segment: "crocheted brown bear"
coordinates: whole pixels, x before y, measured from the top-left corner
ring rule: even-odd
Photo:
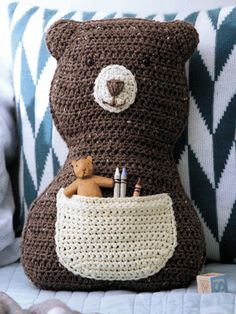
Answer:
[[[69,186],[65,187],[64,193],[68,198],[75,194],[82,196],[95,197],[102,197],[102,193],[100,187],[113,188],[113,180],[108,178],[93,175],[94,168],[93,165],[93,161],[91,156],[86,156],[88,157],[78,160],[72,160],[72,165],[77,179],[72,182]]]
[[[38,199],[32,204],[24,231],[23,242],[22,262],[29,278],[38,286],[45,289],[92,290],[125,289],[140,291],[155,291],[187,286],[197,275],[203,264],[205,256],[205,248],[203,234],[199,219],[181,184],[176,164],[173,158],[173,147],[184,127],[188,114],[188,91],[185,73],[185,63],[197,46],[199,36],[193,26],[185,22],[177,21],[164,23],[140,19],[119,19],[111,20],[78,22],[67,20],[58,21],[49,30],[46,37],[47,47],[57,61],[57,68],[51,85],[50,96],[51,110],[55,125],[68,146],[69,153],[64,165],[53,181]],[[129,179],[127,183],[127,196],[131,196],[138,176],[142,178],[142,197],[109,198],[112,194],[112,190],[104,189],[104,198],[81,198],[75,195],[71,199],[64,197],[60,189],[70,184],[75,179],[70,161],[87,155],[93,157],[96,170],[103,177],[112,177],[117,166],[126,166]]]

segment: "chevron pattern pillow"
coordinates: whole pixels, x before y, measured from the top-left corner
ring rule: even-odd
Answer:
[[[48,98],[50,83],[56,66],[55,61],[49,54],[45,46],[44,37],[46,31],[53,22],[62,18],[78,20],[99,19],[123,17],[139,17],[158,20],[164,20],[181,19],[192,23],[199,32],[200,42],[197,50],[191,59],[187,68],[190,90],[190,110],[188,123],[176,147],[175,156],[183,185],[187,193],[192,200],[202,222],[206,238],[208,258],[219,261],[236,262],[236,204],[235,200],[236,162],[234,137],[235,133],[236,95],[236,7],[230,7],[214,10],[197,12],[187,16],[181,14],[140,16],[133,14],[90,12],[85,12],[54,10],[20,4],[12,3],[9,7],[13,64],[13,72],[20,148],[19,189],[21,212],[21,222],[24,223],[27,210],[34,198],[42,192],[52,180],[64,161],[67,153],[67,147],[57,132],[53,124],[49,109]]]

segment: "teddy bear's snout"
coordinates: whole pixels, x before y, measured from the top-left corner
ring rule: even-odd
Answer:
[[[134,103],[136,97],[137,89],[137,85],[135,77],[131,71],[124,66],[115,64],[113,65],[109,65],[103,68],[98,75],[95,81],[94,88],[94,97],[96,102],[104,109],[108,111],[118,113],[128,109],[130,105]]]
[[[85,177],[87,173],[86,168],[82,168],[77,171],[77,176],[80,178],[84,178]]]

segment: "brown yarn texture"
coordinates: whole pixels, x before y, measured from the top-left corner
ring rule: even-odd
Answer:
[[[24,230],[22,260],[26,274],[39,288],[57,290],[63,289],[72,290],[94,290],[127,289],[139,291],[155,291],[187,286],[197,275],[205,260],[205,244],[201,225],[197,215],[181,184],[176,164],[173,158],[173,147],[187,120],[189,103],[187,83],[184,64],[198,45],[198,34],[191,24],[181,21],[167,22],[163,23],[139,19],[118,19],[110,20],[79,22],[65,20],[56,22],[49,30],[46,37],[47,46],[51,53],[57,60],[57,68],[51,85],[50,96],[51,110],[55,125],[68,146],[69,152],[64,165],[48,188],[32,204]],[[142,177],[142,195],[151,195],[159,193],[169,193],[173,201],[173,206],[177,227],[177,246],[173,255],[164,268],[154,275],[140,280],[118,281],[108,281],[88,279],[71,273],[59,263],[55,250],[56,194],[61,187],[65,187],[75,179],[70,161],[88,156],[93,156],[96,174],[113,178],[116,167],[125,165],[128,173],[127,196],[132,196],[137,177]],[[105,110],[95,102],[93,94],[94,82],[101,69],[112,64],[123,65],[134,74],[137,84],[137,93],[135,101],[128,109],[117,114]],[[112,196],[112,190],[103,190],[103,196]]]

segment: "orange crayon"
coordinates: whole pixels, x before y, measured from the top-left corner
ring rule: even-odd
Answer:
[[[137,182],[136,182],[134,191],[133,196],[133,197],[137,197],[140,196],[141,188],[142,188],[141,183],[141,178],[138,178]]]

